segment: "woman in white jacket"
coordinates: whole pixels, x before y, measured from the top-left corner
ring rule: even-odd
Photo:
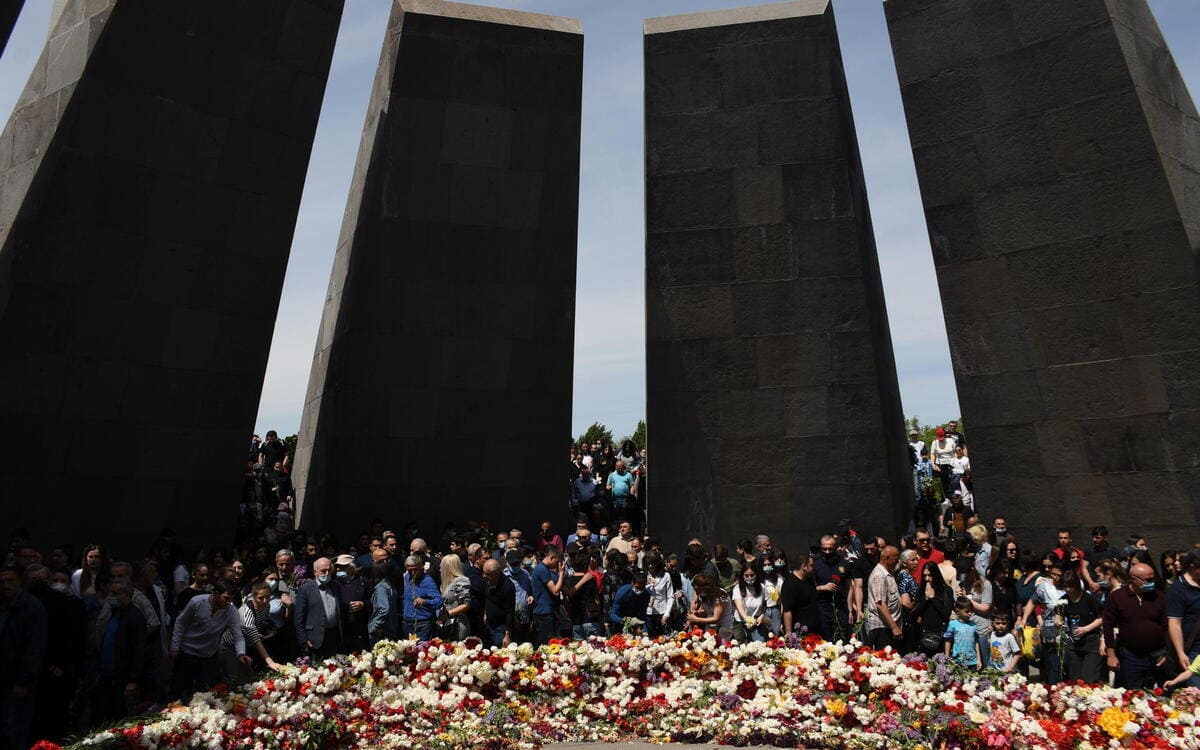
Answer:
[[[664,559],[654,552],[645,556],[644,561],[647,577],[646,589],[650,594],[650,600],[647,609],[647,627],[649,636],[657,636],[665,633],[667,624],[671,616],[675,598],[675,592],[671,575],[666,571]]]

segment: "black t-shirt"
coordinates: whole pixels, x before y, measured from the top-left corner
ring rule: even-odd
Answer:
[[[276,462],[282,461],[287,455],[287,449],[285,445],[281,440],[264,442],[260,450],[263,457],[263,466],[269,469],[273,467]]]
[[[782,584],[780,594],[780,602],[781,612],[792,612],[793,628],[806,627],[809,632],[817,632],[820,627],[820,613],[818,601],[818,593],[812,578],[801,581],[794,573],[790,573],[785,576]]]
[[[814,560],[813,581],[815,586],[824,585],[831,581],[835,581],[839,585],[836,593],[824,591],[817,592],[819,600],[827,605],[836,603],[837,609],[848,609],[846,593],[850,577],[850,563],[845,559],[839,556],[832,562],[827,561],[823,555],[815,555]]]
[[[1099,562],[1107,559],[1114,559],[1118,557],[1117,551],[1110,547],[1103,550],[1097,550],[1093,548],[1084,553],[1084,558],[1093,569]]]
[[[1063,618],[1071,633],[1077,628],[1088,625],[1101,616],[1101,607],[1097,600],[1086,592],[1077,602],[1068,601],[1063,608]],[[1081,637],[1076,637],[1076,648],[1091,648],[1096,646],[1100,640],[1101,630],[1097,628]]]

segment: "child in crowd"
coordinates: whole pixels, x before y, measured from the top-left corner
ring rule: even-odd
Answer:
[[[1011,618],[1008,614],[997,614],[992,617],[992,632],[989,642],[989,667],[1005,673],[1012,673],[1020,663],[1021,657],[1021,650],[1014,635],[1010,632]]]
[[[1193,675],[1200,674],[1200,656],[1197,656],[1192,662],[1187,669],[1184,670],[1175,677],[1163,683],[1163,688],[1173,688],[1187,682]]]
[[[954,611],[957,619],[949,621],[945,634],[945,653],[961,666],[973,669],[979,669],[982,662],[976,628],[972,621],[974,609],[969,598],[961,596],[955,600]]]

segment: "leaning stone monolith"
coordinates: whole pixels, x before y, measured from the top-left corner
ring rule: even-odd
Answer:
[[[446,522],[488,521],[515,524],[530,532],[543,519],[565,517],[568,488],[560,464],[570,436],[583,39],[578,21],[432,0],[395,1],[371,98],[316,347],[298,445],[296,481],[302,525],[349,533],[376,515],[393,529],[414,521],[424,534],[439,533]]]
[[[650,521],[653,532],[677,550],[693,535],[707,542],[729,542],[766,530],[785,549],[806,550],[846,517],[860,529],[893,538],[906,524],[912,497],[895,367],[865,187],[832,9],[828,0],[795,2],[648,20],[645,25],[647,224],[647,388]]]
[[[0,490],[7,526],[27,527],[39,544],[100,541],[122,554],[139,557],[164,527],[174,528],[179,540],[228,544],[233,538],[248,449],[304,180],[342,10],[342,0],[296,0],[286,3],[143,2],[139,0],[68,1],[0,140],[0,453]]]
[[[1056,527],[1110,526],[1114,534],[1145,533],[1157,548],[1193,543],[1200,504],[1200,306],[1196,254],[1200,247],[1200,119],[1145,0],[1046,2],[1035,0],[889,0],[885,6],[926,216],[979,500],[988,514],[1001,512],[1023,540],[1052,544]]]

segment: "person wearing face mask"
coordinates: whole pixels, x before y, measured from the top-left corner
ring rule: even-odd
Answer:
[[[60,743],[68,733],[68,712],[62,708],[69,705],[74,693],[76,679],[83,661],[86,635],[86,614],[82,600],[69,594],[69,580],[51,584],[51,571],[42,564],[32,564],[26,570],[25,577],[27,593],[41,603],[47,614],[47,649],[37,684],[32,730],[31,735]]]
[[[1158,670],[1167,662],[1168,646],[1168,624],[1165,593],[1156,590],[1153,568],[1143,563],[1137,563],[1130,567],[1128,584],[1115,589],[1108,596],[1103,609],[1103,628],[1108,667],[1118,672],[1118,686],[1128,689],[1148,689],[1155,683]]]
[[[95,719],[102,722],[119,718],[130,714],[140,698],[139,679],[144,674],[145,644],[148,628],[140,609],[132,603],[133,584],[126,578],[116,578],[109,583],[105,609],[108,616],[97,626],[96,637],[99,677],[94,695],[96,703]]]
[[[335,562],[335,573],[340,607],[345,616],[345,623],[343,627],[346,652],[352,652],[364,649],[367,644],[366,626],[370,613],[367,604],[369,598],[365,578],[358,573],[353,557],[347,553],[338,556]]]
[[[271,598],[268,611],[277,628],[276,642],[272,647],[272,653],[280,663],[294,660],[299,652],[294,625],[294,592],[279,574],[274,566],[262,571],[261,580],[268,585]]]
[[[319,557],[313,563],[314,580],[304,582],[297,590],[294,599],[294,626],[300,651],[317,659],[323,659],[343,652],[344,632],[344,619],[340,602],[338,586],[334,579],[332,562],[326,557]]]

